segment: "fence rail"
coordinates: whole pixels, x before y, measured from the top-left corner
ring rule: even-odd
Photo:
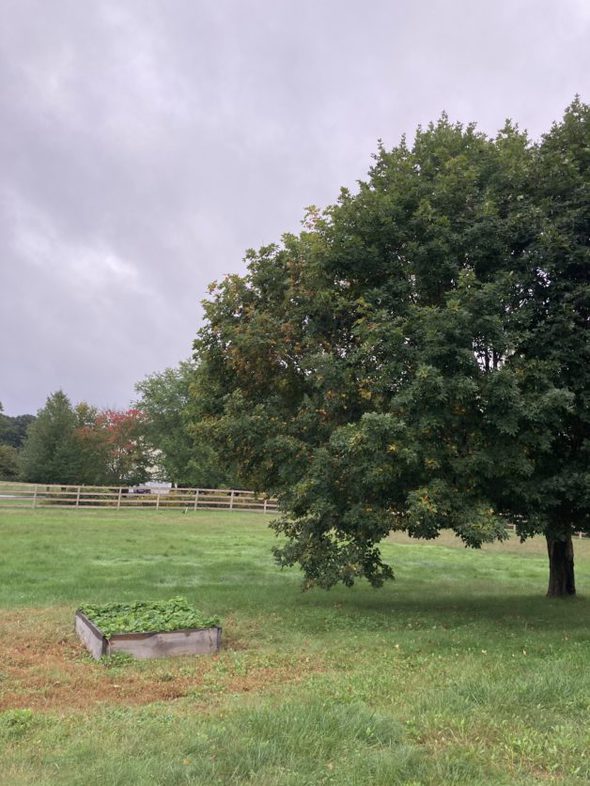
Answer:
[[[207,510],[228,510],[248,512],[274,513],[278,511],[278,502],[276,498],[259,495],[250,490],[230,489],[174,488],[149,490],[120,486],[95,486],[36,484],[0,481],[0,509],[25,509],[45,507],[69,509],[131,509],[180,510],[186,511]],[[506,525],[511,532],[516,532],[516,525],[512,522]],[[586,533],[574,532],[574,537],[587,538]]]
[[[580,539],[590,537],[585,533],[580,531],[576,531],[572,533],[572,537],[576,537]],[[517,525],[514,523],[509,523],[505,526],[512,532],[516,534],[517,530]]]
[[[278,510],[277,499],[258,495],[250,490],[227,489],[174,488],[168,489],[139,489],[121,486],[100,486],[33,484],[4,482],[0,481],[0,509],[36,508],[40,507],[97,509],[110,508],[118,510],[136,508],[162,510],[229,510],[251,512],[272,513]]]

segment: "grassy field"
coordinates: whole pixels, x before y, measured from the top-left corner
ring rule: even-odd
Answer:
[[[590,541],[576,541],[579,598],[563,602],[544,599],[547,569],[543,542],[511,543],[466,551],[451,535],[429,544],[395,536],[383,548],[396,573],[396,581],[378,592],[362,584],[350,590],[301,592],[298,571],[279,571],[269,553],[275,537],[266,527],[268,519],[258,514],[57,511],[0,513],[0,781],[1,785],[167,786],[189,784],[392,786],[555,784],[590,784]],[[223,617],[224,646],[220,656],[137,662],[121,659],[103,663],[91,661],[72,634],[73,613],[80,603],[138,599],[163,599],[183,594],[203,610]]]

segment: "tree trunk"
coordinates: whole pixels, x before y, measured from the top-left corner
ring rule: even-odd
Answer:
[[[548,534],[546,536],[550,571],[547,597],[563,597],[575,595],[574,556],[571,534],[556,537]]]

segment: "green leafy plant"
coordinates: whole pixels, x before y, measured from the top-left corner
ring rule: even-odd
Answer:
[[[219,624],[219,618],[215,616],[207,616],[190,605],[184,597],[175,597],[167,601],[150,602],[115,603],[100,605],[87,604],[79,610],[84,614],[97,626],[107,639],[116,633],[154,632],[159,631],[164,632],[185,629],[208,628]]]

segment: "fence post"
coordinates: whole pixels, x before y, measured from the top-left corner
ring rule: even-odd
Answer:
[[[159,510],[160,502],[160,494],[158,491],[157,495],[156,504],[156,510]]]
[[[122,488],[123,487],[119,487],[118,493],[117,504],[117,510],[119,510],[121,506]]]
[[[265,497],[264,502],[263,512],[266,513],[267,511],[267,503],[268,501]]]
[[[80,496],[81,488],[79,485],[77,488],[77,493],[75,507],[79,507],[80,500]]]
[[[232,488],[230,495],[230,510],[233,510],[234,502],[234,496],[235,492]]]
[[[199,495],[199,491],[198,487],[195,491],[194,508],[192,508],[196,511],[198,508]]]
[[[32,506],[33,509],[36,508],[37,498],[38,485],[36,483],[34,490],[34,492]]]

